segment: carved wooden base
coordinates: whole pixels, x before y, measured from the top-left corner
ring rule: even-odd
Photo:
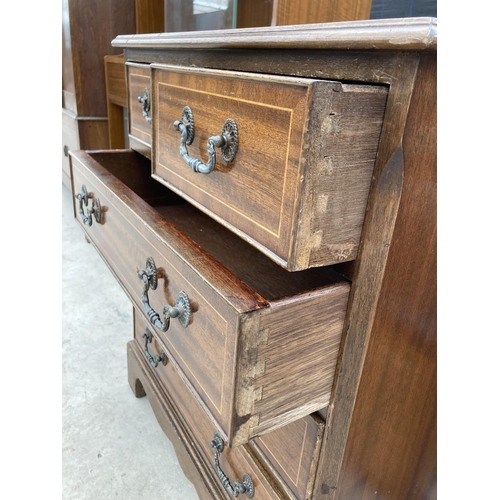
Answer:
[[[127,345],[128,375],[129,384],[135,396],[140,397],[147,396],[158,422],[168,438],[173,444],[178,460],[185,475],[194,485],[201,500],[218,500],[229,498],[219,485],[215,476],[215,472],[206,463],[198,451],[194,448],[193,443],[188,431],[176,409],[165,392],[158,383],[154,374],[145,360],[140,348],[134,341],[130,341]]]

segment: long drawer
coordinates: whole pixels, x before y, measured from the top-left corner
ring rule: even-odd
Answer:
[[[278,482],[300,500],[304,500],[310,498],[318,458],[319,446],[324,428],[324,422],[315,415],[309,415],[254,440],[251,444],[253,449],[257,448],[257,454],[267,466],[267,470],[273,472]],[[195,436],[197,445],[202,449],[206,460],[213,463],[213,451],[209,444],[213,438],[214,428],[207,416],[203,415],[201,407],[185,385],[164,353],[165,349],[158,337],[152,331],[140,312],[134,309],[134,336],[137,346],[141,348],[144,358],[148,362],[184,418]],[[227,450],[226,455],[232,458],[240,456],[233,450]],[[243,473],[243,468],[238,467],[232,475],[239,476]],[[254,461],[247,456],[247,461]],[[227,466],[234,470],[235,466]],[[243,449],[239,446],[236,450]]]
[[[152,150],[153,176],[253,245],[280,265],[292,271],[349,261],[356,258],[387,97],[387,89],[382,86],[348,84],[327,80],[234,72],[151,64]]]
[[[350,288],[350,284],[331,268],[290,273],[275,264],[235,235],[189,204],[179,203],[180,199],[150,177],[150,162],[135,151],[71,152],[75,214],[82,227],[137,307],[142,310],[168,350],[169,357],[230,446],[237,446],[325,407],[329,402]]]

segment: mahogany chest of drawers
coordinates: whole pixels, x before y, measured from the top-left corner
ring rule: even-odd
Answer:
[[[125,50],[131,150],[70,152],[75,216],[132,301],[134,308],[134,338],[128,345],[129,383],[138,398],[146,394],[164,431],[173,442],[188,477],[193,481],[201,498],[352,499],[422,499],[436,496],[436,297],[436,20],[419,18],[272,28],[189,33],[118,36],[112,44]]]

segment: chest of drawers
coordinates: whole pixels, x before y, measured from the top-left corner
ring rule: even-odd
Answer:
[[[128,344],[129,382],[136,396],[147,394],[159,422],[175,446],[185,471],[202,499],[234,497],[308,499],[435,498],[436,318],[435,310],[436,84],[436,22],[429,18],[209,32],[119,36],[112,44],[124,49],[128,86],[130,151],[71,151],[71,171],[75,216],[134,304],[134,339]]]

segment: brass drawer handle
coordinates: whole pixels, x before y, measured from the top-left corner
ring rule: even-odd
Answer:
[[[174,121],[174,129],[181,132],[180,149],[180,153],[184,161],[194,172],[208,174],[214,170],[216,163],[216,153],[215,148],[221,148],[221,155],[228,164],[233,161],[238,149],[238,129],[236,123],[233,119],[227,119],[224,124],[220,135],[210,137],[207,142],[207,147],[209,159],[206,165],[200,160],[190,157],[186,146],[191,144],[194,138],[194,120],[192,112],[187,105],[183,110],[181,120]]]
[[[81,217],[84,224],[90,227],[93,221],[92,216],[96,217],[95,218],[96,222],[101,222],[101,207],[99,199],[94,197],[88,193],[85,185],[82,185],[82,191],[74,196],[79,202],[79,212]],[[88,208],[88,201],[90,197],[92,200],[92,206]],[[87,207],[87,214],[85,214],[83,206]]]
[[[159,314],[150,306],[149,301],[148,292],[150,288],[156,290],[158,282],[156,266],[152,257],[148,257],[146,261],[146,269],[138,272],[138,277],[143,280],[144,284],[143,291],[141,299],[149,319],[152,324],[162,331],[166,332],[170,325],[170,318],[177,318],[183,327],[187,327],[191,317],[191,308],[188,296],[182,291],[178,294],[174,308],[166,303],[163,308],[163,321]]]
[[[142,336],[145,342],[144,345],[144,352],[148,360],[152,367],[156,368],[160,362],[164,365],[166,364],[167,360],[166,354],[162,351],[160,355],[152,356],[148,349],[148,343],[152,343],[152,333],[147,328],[146,331]]]
[[[232,487],[229,479],[219,466],[219,454],[224,450],[224,442],[220,435],[216,432],[214,434],[214,439],[210,442],[210,446],[214,449],[214,466],[221,481],[227,492],[234,497],[238,497],[240,493],[245,495],[251,499],[254,495],[254,487],[252,479],[248,474],[244,474],[241,482],[235,481]]]
[[[143,95],[137,98],[140,103],[141,103],[142,107],[142,113],[147,123],[151,123],[150,108],[151,103],[150,96],[148,88],[144,88]]]

